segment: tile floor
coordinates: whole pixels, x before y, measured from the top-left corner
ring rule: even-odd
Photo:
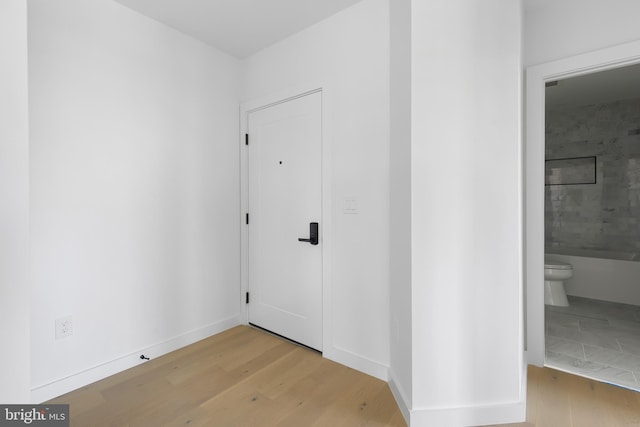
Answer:
[[[628,388],[640,391],[640,307],[629,305],[569,296],[569,307],[545,306],[546,354],[546,366]]]

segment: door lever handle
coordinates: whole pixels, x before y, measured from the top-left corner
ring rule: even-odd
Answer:
[[[317,245],[318,243],[318,223],[316,222],[312,222],[309,224],[310,232],[310,237],[308,238],[298,238],[298,241],[303,242],[307,242],[311,244],[312,245]]]

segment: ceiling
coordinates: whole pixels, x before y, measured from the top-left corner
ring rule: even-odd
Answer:
[[[546,87],[546,105],[556,107],[566,106],[570,107],[604,103],[629,99],[640,98],[640,64],[638,64],[590,74],[559,80],[557,86]]]
[[[357,3],[362,0],[113,0],[123,5],[219,49],[237,58],[242,59],[321,21],[336,13]],[[557,86],[547,88],[547,106],[567,105],[572,106],[608,102],[624,99],[640,98],[640,65],[637,65],[561,80]],[[552,7],[555,0],[524,0],[524,13],[534,13],[538,9]]]
[[[114,0],[125,6],[165,24],[177,30],[192,36],[237,58],[241,59],[306,28],[360,1],[361,0]]]

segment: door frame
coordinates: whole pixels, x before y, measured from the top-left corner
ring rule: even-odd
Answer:
[[[245,142],[245,135],[248,130],[248,116],[251,112],[289,101],[318,92],[321,93],[321,110],[322,118],[321,129],[322,135],[321,150],[322,154],[321,163],[321,217],[322,243],[321,247],[322,259],[322,351],[325,356],[331,352],[329,345],[332,341],[331,328],[332,321],[331,314],[331,277],[332,231],[331,202],[332,198],[330,173],[331,157],[330,121],[327,112],[327,91],[326,86],[320,85],[308,87],[289,88],[280,92],[245,102],[240,105],[240,132],[239,136],[240,170],[240,191],[241,197],[240,204],[241,248],[241,279],[239,300],[241,305],[241,320],[243,324],[248,324],[248,308],[245,302],[245,295],[249,288],[249,235],[245,215],[248,211],[249,199],[249,182],[248,151]]]
[[[545,358],[544,307],[544,201],[545,119],[545,82],[568,78],[640,63],[640,41],[635,41],[526,68],[526,95],[525,182],[525,260],[526,294],[526,334],[527,340],[526,359],[529,364],[544,366]]]

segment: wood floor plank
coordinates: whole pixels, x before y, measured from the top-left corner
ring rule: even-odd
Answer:
[[[613,415],[606,406],[602,404],[594,405],[596,389],[603,385],[591,380],[567,375],[571,388],[570,401],[571,418],[573,425],[578,425],[586,427],[596,427],[614,425]]]
[[[351,381],[349,385],[344,391],[339,399],[335,399],[331,403],[312,425],[315,427],[331,425],[337,427],[357,425],[364,425],[369,413],[369,401],[372,392],[367,378],[360,378],[354,375],[349,375]]]
[[[640,426],[640,393],[552,369],[529,366],[528,371],[527,416],[526,422],[506,425],[516,427],[551,427],[555,426],[570,427],[607,427]]]
[[[573,425],[571,419],[571,413],[569,403],[569,383],[567,378],[559,372],[550,370],[544,370],[539,377],[538,382],[542,392],[537,395],[537,406],[538,412],[536,418],[536,425],[552,427],[565,427]]]
[[[574,377],[574,381],[582,381],[588,383],[588,392],[583,392],[586,396],[587,401],[583,407],[597,408],[599,418],[613,426],[640,426],[640,401],[638,398],[640,394],[623,388],[578,377]],[[587,389],[584,385],[581,389]]]
[[[290,409],[282,414],[278,425],[294,427],[298,425],[311,426],[332,404],[336,398],[335,389],[343,390],[350,385],[351,379],[344,375],[343,369],[327,369],[328,366],[323,364],[306,377],[303,378],[297,382],[285,393],[280,396],[280,399],[285,402]]]
[[[302,348],[296,348],[286,356],[275,362],[270,366],[269,370],[265,370],[256,375],[255,381],[257,390],[271,399],[276,399],[288,390],[293,385],[311,373],[322,363],[321,355],[309,354],[309,350]]]
[[[404,426],[405,424],[404,420],[392,393],[388,386],[383,386],[379,388],[378,394],[371,400],[367,422],[367,425],[386,426]],[[401,416],[395,420],[395,415]]]

